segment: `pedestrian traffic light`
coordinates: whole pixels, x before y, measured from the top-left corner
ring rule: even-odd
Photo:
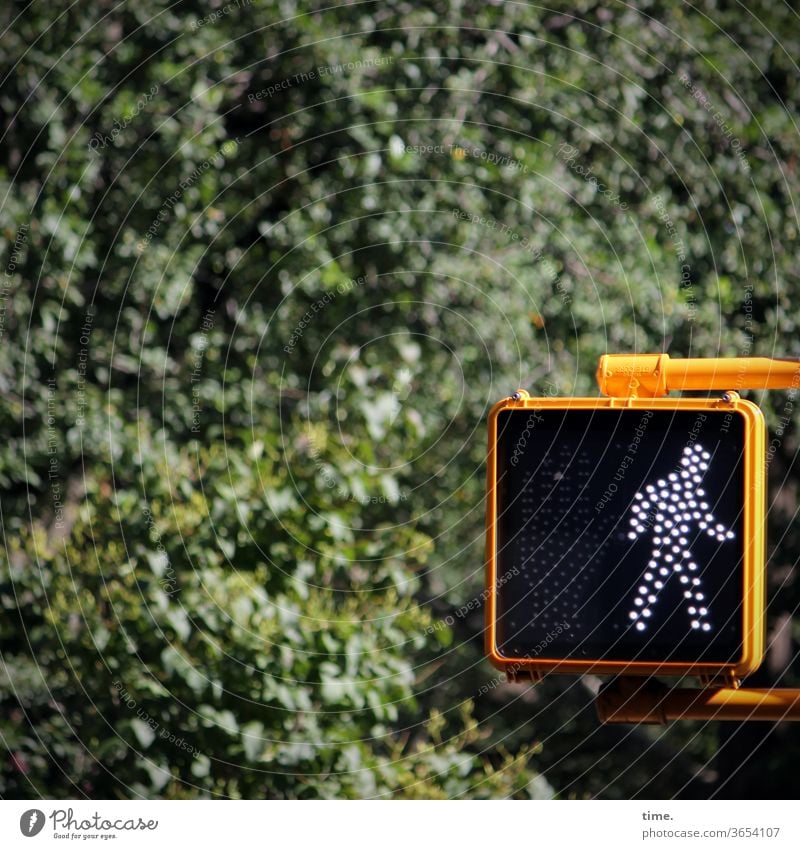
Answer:
[[[757,668],[763,655],[765,462],[765,424],[759,408],[729,392],[723,399],[671,398],[530,398],[522,391],[494,406],[489,418],[487,525],[487,651],[494,664],[510,673],[551,671],[571,673],[742,675]]]

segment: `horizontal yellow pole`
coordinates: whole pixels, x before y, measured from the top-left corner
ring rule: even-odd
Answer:
[[[723,390],[800,388],[800,359],[755,357],[749,358],[699,358],[671,359],[668,354],[611,354],[600,356],[596,377],[601,393],[613,397],[661,397],[671,391],[688,390]]]
[[[636,681],[632,679],[620,679],[602,690],[597,699],[597,709],[600,720],[605,723],[638,723],[661,724],[674,720],[686,719],[703,720],[731,720],[738,721],[756,720],[775,721],[800,721],[800,689],[754,689],[718,688],[696,689],[682,688],[670,689],[655,681]]]

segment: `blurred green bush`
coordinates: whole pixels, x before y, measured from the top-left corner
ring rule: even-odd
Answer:
[[[579,1],[552,9],[496,2],[371,3],[316,12],[285,1],[234,5],[150,2],[70,7],[57,15],[45,5],[9,5],[3,34],[3,281],[0,475],[4,553],[0,588],[2,796],[491,797],[706,795],[721,785],[717,731],[689,724],[653,731],[597,728],[587,687],[563,680],[532,689],[498,682],[481,655],[481,610],[454,616],[482,587],[484,418],[489,405],[521,384],[535,392],[592,393],[595,358],[608,350],[666,350],[676,355],[798,354],[797,131],[799,27],[789,8],[762,3],[749,12],[723,3],[610,5]],[[797,448],[795,412],[773,465],[774,618],[780,624],[797,605],[794,485],[783,479]],[[757,750],[770,758],[775,784],[790,766],[794,731],[780,730]]]

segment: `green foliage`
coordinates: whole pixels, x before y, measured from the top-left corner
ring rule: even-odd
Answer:
[[[724,3],[609,5],[582,0],[548,9],[514,3],[386,2],[314,11],[271,0],[215,14],[221,4],[77,4],[58,14],[34,3],[3,32],[5,138],[2,165],[4,288],[0,367],[2,526],[0,732],[9,755],[0,771],[0,795],[7,796],[459,797],[562,796],[708,795],[717,740],[713,728],[596,729],[589,689],[565,680],[534,689],[495,681],[481,651],[482,610],[452,617],[482,586],[484,419],[490,404],[518,386],[564,394],[592,393],[595,358],[608,350],[665,350],[677,355],[798,354],[796,166],[800,26],[788,7],[763,3],[750,13]],[[794,406],[773,463],[772,539],[781,539],[770,610],[778,617],[796,609],[794,487],[784,481],[797,445]],[[773,428],[781,421],[786,397],[763,398]],[[772,776],[790,763],[785,738]]]

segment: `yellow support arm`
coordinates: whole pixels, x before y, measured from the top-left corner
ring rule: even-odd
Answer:
[[[703,689],[678,688],[671,689],[652,679],[646,681],[623,676],[604,686],[596,700],[597,715],[603,723],[632,723],[663,724],[669,721],[685,719],[706,720],[732,720],[737,721],[760,720],[773,721],[800,720],[800,689],[743,689],[724,687],[710,687]]]
[[[755,357],[749,358],[701,358],[671,359],[668,354],[612,354],[600,356],[596,376],[601,394],[613,397],[660,397],[677,390],[723,390],[800,388],[800,359]]]

